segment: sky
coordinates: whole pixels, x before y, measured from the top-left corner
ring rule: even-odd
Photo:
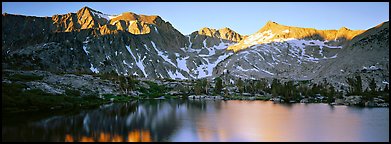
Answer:
[[[152,15],[160,15],[164,20],[169,22],[184,35],[190,34],[192,32],[200,29],[206,27],[217,29],[227,27],[243,35],[253,34],[263,27],[269,20],[283,25],[321,29],[338,29],[344,26],[350,29],[356,30],[360,29],[363,30],[368,29],[389,20],[389,2],[2,2],[2,13],[18,14],[43,17],[58,14],[74,13],[83,7],[86,6],[104,13],[112,15],[117,15],[126,12],[132,12],[137,14]]]

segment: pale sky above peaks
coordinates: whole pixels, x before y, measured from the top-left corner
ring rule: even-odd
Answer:
[[[264,26],[268,20],[276,22],[283,25],[321,29],[338,29],[344,26],[352,30],[363,29],[368,29],[389,20],[389,2],[2,2],[2,13],[18,14],[44,17],[45,16],[51,16],[57,14],[63,14],[75,12],[85,6],[92,8],[106,14],[117,15],[123,12],[133,12],[137,14],[154,15],[160,15],[164,20],[169,22],[184,35],[189,34],[204,27],[219,29],[224,27],[228,27],[241,34],[246,35],[254,33]]]

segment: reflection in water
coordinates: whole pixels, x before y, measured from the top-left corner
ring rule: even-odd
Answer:
[[[292,104],[288,105],[262,101],[239,101],[167,100],[151,100],[147,101],[136,101],[124,104],[109,104],[93,110],[88,110],[75,114],[52,116],[39,120],[29,120],[20,115],[11,119],[27,119],[23,122],[10,122],[11,117],[3,118],[3,141],[55,141],[78,142],[141,142],[164,141],[389,141],[389,123],[388,108],[360,108],[341,106],[332,107],[325,104]]]
[[[120,135],[111,135],[108,133],[101,132],[99,136],[97,137],[93,137],[83,136],[79,139],[81,140],[74,139],[70,134],[66,134],[65,139],[64,141],[67,142],[150,142],[152,141],[151,136],[149,131],[143,130],[134,130],[130,132],[129,132],[126,138]]]

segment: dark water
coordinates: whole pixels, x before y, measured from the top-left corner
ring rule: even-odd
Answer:
[[[203,101],[173,100],[152,100],[146,101],[131,102],[126,104],[116,104],[106,105],[96,109],[83,111],[75,114],[67,114],[31,119],[31,117],[40,117],[33,114],[3,117],[2,136],[2,141],[389,141],[389,108],[363,108],[340,106],[330,106],[326,104],[277,104],[267,101]]]

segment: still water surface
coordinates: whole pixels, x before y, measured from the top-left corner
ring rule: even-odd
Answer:
[[[326,104],[275,104],[269,101],[242,101],[232,100],[228,101],[150,100],[148,101],[136,101],[128,103],[106,105],[96,109],[82,111],[75,114],[67,114],[52,116],[31,120],[30,116],[23,115],[3,117],[2,137],[3,141],[128,141],[133,142],[146,141],[389,141],[389,108],[364,108],[341,106],[330,106]]]

